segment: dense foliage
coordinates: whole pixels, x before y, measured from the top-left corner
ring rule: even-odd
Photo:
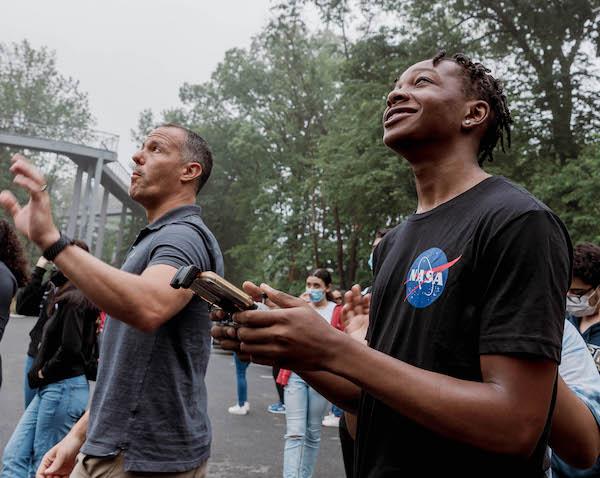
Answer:
[[[86,93],[80,91],[78,81],[64,75],[57,69],[55,53],[43,47],[36,49],[25,40],[19,43],[0,44],[0,131],[32,136],[67,140],[75,142],[85,141],[93,121]],[[51,154],[25,152],[41,168],[48,180],[49,190],[53,198],[55,219],[59,224],[64,222],[71,198],[75,169],[73,164],[69,159]],[[18,188],[12,188],[12,177],[8,172],[12,155],[19,151],[0,146],[0,190],[10,188],[22,201],[26,201],[26,194]],[[38,252],[34,246],[27,244],[31,259],[35,262]],[[0,210],[0,218],[4,214]]]
[[[600,49],[598,0],[554,2],[440,0],[432,3],[413,0],[303,0],[283,2],[274,7],[274,20],[255,38],[250,48],[229,50],[206,84],[184,84],[179,92],[182,105],[162,113],[164,119],[180,121],[202,133],[214,149],[217,164],[207,190],[199,198],[225,253],[227,276],[238,283],[245,279],[263,280],[298,293],[308,270],[318,266],[333,269],[338,284],[348,288],[353,282],[370,282],[367,261],[375,229],[396,224],[415,209],[414,180],[406,163],[383,147],[381,120],[385,98],[395,77],[408,65],[434,55],[438,50],[462,51],[485,63],[504,80],[515,120],[512,147],[506,154],[499,152],[486,168],[496,174],[503,174],[524,185],[554,208],[568,225],[575,242],[585,240],[599,241],[597,187],[600,172],[598,54]],[[309,32],[300,13],[307,3],[317,7],[322,16],[323,28]],[[141,114],[138,136],[157,123],[150,110]]]

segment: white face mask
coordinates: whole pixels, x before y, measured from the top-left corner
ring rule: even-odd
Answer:
[[[598,287],[581,296],[567,295],[566,304],[566,309],[569,314],[576,317],[583,317],[593,315],[596,313],[600,305],[600,301],[596,300],[594,305],[590,305],[590,300],[598,291]]]

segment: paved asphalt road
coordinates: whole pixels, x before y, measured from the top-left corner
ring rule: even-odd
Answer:
[[[283,437],[285,429],[285,416],[269,414],[265,408],[276,399],[276,394],[270,368],[252,364],[247,371],[251,412],[245,416],[234,416],[227,413],[227,408],[235,402],[235,370],[231,355],[213,351],[208,369],[207,382],[209,397],[209,412],[213,429],[213,443],[209,471],[209,478],[252,477],[276,478],[282,476]],[[9,322],[0,346],[3,364],[4,382],[0,391],[0,451],[3,449],[23,410],[22,396],[22,370],[28,339],[27,334],[34,322],[32,318],[13,317]],[[321,449],[314,477],[336,478],[344,476],[340,446],[337,429],[323,428]]]

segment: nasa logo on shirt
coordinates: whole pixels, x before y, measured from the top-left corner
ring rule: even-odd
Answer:
[[[406,296],[404,300],[407,301],[416,308],[424,308],[430,305],[438,299],[442,294],[444,290],[448,279],[449,269],[460,260],[461,255],[449,263],[446,254],[440,249],[435,247],[422,252],[415,260],[410,268],[405,282]]]

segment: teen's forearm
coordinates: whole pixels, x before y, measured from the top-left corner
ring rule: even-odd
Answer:
[[[79,289],[102,310],[113,317],[137,328],[146,329],[161,309],[161,304],[157,303],[156,296],[143,278],[137,275],[122,271],[106,264],[100,260],[78,247],[72,246],[66,248],[55,258],[54,262],[69,279]]]
[[[493,452],[529,456],[533,451],[538,440],[548,412],[551,395],[551,386],[539,393],[539,402],[545,410],[535,415],[521,409],[519,397],[497,383],[484,383],[462,380],[418,368],[367,347],[344,335],[336,335],[337,344],[328,344],[334,354],[326,362],[327,369],[350,380],[366,392],[408,418],[441,435]]]
[[[572,466],[584,469],[593,466],[600,453],[600,430],[594,416],[588,408],[568,387],[559,376],[556,405],[554,410],[550,440],[550,445],[555,453]]]
[[[344,410],[356,414],[361,394],[361,390],[357,385],[346,379],[328,372],[320,371],[313,372],[302,371],[297,373],[314,389],[328,400]]]

